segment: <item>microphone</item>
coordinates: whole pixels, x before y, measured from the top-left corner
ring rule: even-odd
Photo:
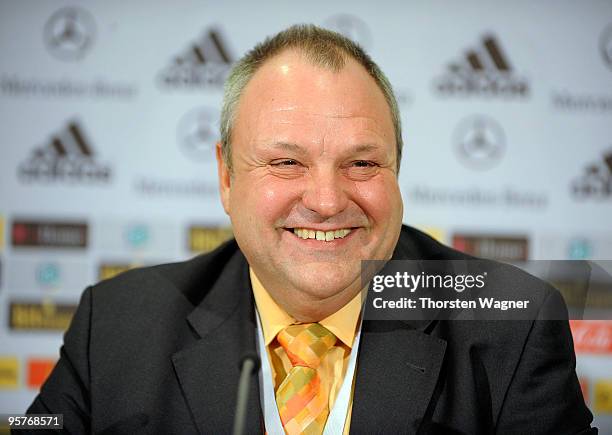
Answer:
[[[233,435],[244,435],[245,424],[247,415],[247,407],[249,392],[250,380],[251,376],[259,371],[260,364],[260,360],[257,354],[252,353],[248,353],[241,358],[240,365],[241,372],[238,389],[234,422]]]

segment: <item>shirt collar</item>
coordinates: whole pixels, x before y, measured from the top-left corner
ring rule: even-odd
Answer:
[[[286,327],[295,323],[299,323],[282,308],[278,305],[263,286],[255,274],[252,268],[249,268],[252,287],[256,304],[260,316],[266,347],[270,344],[279,332]],[[330,331],[347,346],[351,349],[355,337],[357,325],[361,311],[361,295],[359,292],[353,299],[339,310],[322,320],[318,322]]]

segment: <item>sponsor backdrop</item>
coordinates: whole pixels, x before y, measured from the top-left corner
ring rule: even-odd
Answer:
[[[1,1],[0,6],[0,145],[0,412],[23,412],[58,357],[58,348],[82,291],[87,285],[137,266],[184,259],[213,248],[232,234],[218,198],[214,154],[223,84],[231,64],[257,41],[295,22],[311,22],[342,32],[365,47],[388,75],[399,97],[406,147],[399,181],[405,198],[405,221],[464,251],[500,260],[551,259],[612,259],[612,3],[608,1],[471,2],[434,1],[310,2],[307,7],[291,2],[125,2]],[[572,323],[584,395],[604,432],[612,430],[612,326],[607,322],[576,322]]]

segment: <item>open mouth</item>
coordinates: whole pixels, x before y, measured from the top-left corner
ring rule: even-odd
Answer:
[[[310,239],[319,241],[328,242],[332,241],[336,239],[340,239],[344,238],[350,234],[355,228],[345,228],[326,231],[316,230],[305,228],[286,228],[286,230],[294,234],[298,237],[305,240]]]

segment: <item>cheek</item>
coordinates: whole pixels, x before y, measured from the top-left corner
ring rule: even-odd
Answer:
[[[285,180],[272,179],[271,178],[256,180],[244,180],[234,192],[232,201],[238,204],[242,211],[243,216],[249,216],[249,220],[253,223],[258,224],[264,224],[275,223],[278,219],[287,215],[289,209],[299,195],[297,194],[295,186]]]
[[[377,221],[389,221],[398,211],[401,215],[401,196],[398,185],[395,179],[388,179],[381,177],[381,178],[370,180],[364,183],[356,183],[356,191],[360,206],[366,213]]]

